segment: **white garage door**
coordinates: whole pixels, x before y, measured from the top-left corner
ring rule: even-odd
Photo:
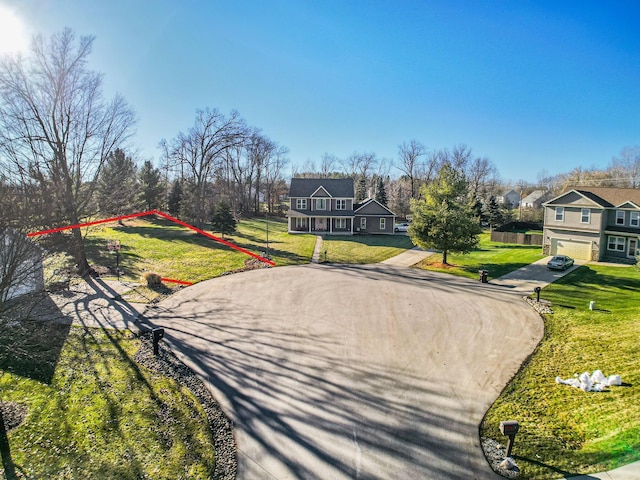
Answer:
[[[591,242],[584,242],[572,241],[557,239],[552,239],[551,250],[551,255],[567,255],[575,259],[590,260],[591,252]]]

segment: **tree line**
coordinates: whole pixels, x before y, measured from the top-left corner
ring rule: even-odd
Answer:
[[[470,147],[463,144],[429,151],[421,141],[413,139],[399,144],[396,159],[379,158],[374,152],[355,152],[342,160],[326,152],[317,165],[311,161],[286,173],[289,161],[287,148],[263,134],[259,128],[251,126],[235,111],[225,114],[214,108],[198,109],[192,125],[171,138],[159,141],[162,153],[158,168],[147,160],[141,161],[127,151],[136,121],[134,111],[120,95],[105,99],[103,92],[103,76],[88,67],[94,37],[77,37],[70,29],[47,37],[35,36],[29,54],[22,56],[3,55],[0,60],[0,199],[6,208],[0,209],[0,224],[31,230],[80,223],[89,218],[122,214],[144,209],[160,208],[200,227],[216,218],[224,218],[228,209],[235,217],[282,212],[281,201],[288,191],[287,177],[354,177],[357,201],[374,197],[401,217],[411,214],[411,203],[424,198],[423,186],[433,185],[445,167],[454,171],[465,182],[475,215],[496,224],[505,219],[495,198],[506,188],[494,164],[488,158],[474,155]],[[577,169],[564,177],[541,174],[538,182],[553,188],[561,183],[590,181],[605,185],[624,176],[633,188],[640,182],[640,147],[625,148],[605,172]],[[81,272],[89,270],[82,233],[76,228],[72,233],[71,251]]]

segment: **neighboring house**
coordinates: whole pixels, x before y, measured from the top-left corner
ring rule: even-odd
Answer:
[[[545,200],[549,199],[549,193],[542,190],[535,190],[521,200],[521,204],[522,208],[540,208]]]
[[[353,179],[323,179],[292,178],[289,192],[288,233],[306,233],[351,235],[355,233],[394,233],[395,214],[375,200],[371,199],[359,204],[355,204],[354,184]]]
[[[44,276],[42,258],[42,250],[22,234],[10,228],[5,228],[0,231],[0,302],[5,302],[12,299],[39,291],[44,290]]]
[[[628,261],[633,261],[638,254],[640,241],[640,189],[633,189],[594,187],[575,187],[544,203],[543,252],[548,255],[565,254],[577,259],[592,260],[598,261],[606,259]]]
[[[511,190],[499,196],[496,199],[498,203],[504,205],[508,208],[515,208],[519,205],[520,199],[520,194],[513,190]]]

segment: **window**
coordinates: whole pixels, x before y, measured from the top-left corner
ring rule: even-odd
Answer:
[[[346,199],[339,199],[337,200],[336,201],[336,210],[346,210]]]
[[[625,212],[623,211],[617,211],[616,214],[616,225],[624,225],[625,221]]]
[[[307,227],[307,219],[305,218],[295,218],[296,222],[295,223],[296,229],[306,229]]]
[[[563,222],[564,220],[564,207],[556,207],[555,212],[555,220],[558,221]]]
[[[582,208],[581,211],[581,223],[590,223],[590,209],[586,208]]]
[[[364,218],[361,218],[360,223],[360,228],[362,229],[366,229],[366,218],[362,217]]]
[[[608,245],[608,250],[623,251],[624,251],[625,247],[625,238],[623,237],[609,236]]]
[[[640,212],[630,212],[630,226],[636,227],[640,226]]]
[[[326,210],[326,199],[322,198],[318,199],[316,199],[316,210]]]
[[[380,230],[385,230],[386,220],[385,218],[380,218]]]
[[[344,218],[338,218],[336,219],[335,220],[335,228],[338,229],[346,229],[346,219]]]
[[[296,202],[296,208],[299,209],[303,210],[307,208],[307,200],[305,199],[297,199]]]

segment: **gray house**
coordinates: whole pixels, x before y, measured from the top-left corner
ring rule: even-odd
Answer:
[[[508,208],[514,208],[518,206],[520,201],[520,194],[514,190],[510,190],[506,192],[496,198],[498,203],[504,205]]]
[[[544,203],[543,252],[550,255],[565,254],[577,259],[592,260],[604,260],[633,261],[638,254],[640,239],[640,189],[632,189],[593,187],[575,187]]]
[[[521,200],[521,204],[522,208],[539,208],[544,204],[542,203],[550,197],[549,193],[542,190],[535,190]]]
[[[371,199],[359,204],[355,204],[354,183],[352,178],[342,179],[322,179],[292,178],[289,193],[289,209],[287,213],[289,233],[305,233],[347,235],[351,235],[355,233],[394,234],[395,214],[375,200]]]

